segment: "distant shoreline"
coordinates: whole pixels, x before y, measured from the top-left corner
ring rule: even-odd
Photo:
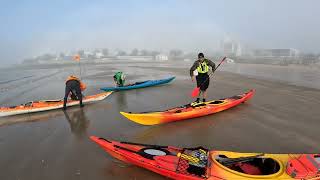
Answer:
[[[187,60],[189,61],[181,60],[150,60],[144,60],[138,59],[140,60],[124,59],[107,59],[103,60],[97,59],[93,59],[95,60],[83,60],[81,61],[81,65],[87,64],[94,65],[105,64],[128,63],[158,63],[156,62],[163,63],[176,63],[191,62],[194,60]],[[27,69],[36,67],[39,68],[46,68],[44,69],[50,68],[69,67],[76,66],[80,65],[76,61],[70,60],[71,61],[67,61],[53,62],[53,61],[46,63],[39,63],[17,64],[0,68],[4,70],[8,69],[27,68]],[[236,64],[256,65],[260,66],[283,67],[292,67],[313,68],[320,68],[320,63],[306,65],[304,64],[285,64],[287,65],[277,64],[260,63],[252,62],[253,63],[247,62],[236,62]]]

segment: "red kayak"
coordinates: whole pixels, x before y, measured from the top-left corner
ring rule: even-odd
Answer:
[[[254,153],[243,153],[224,151],[209,150],[203,147],[189,148],[179,148],[171,146],[164,146],[113,141],[102,138],[91,136],[90,138],[112,156],[124,162],[132,164],[149,170],[159,174],[173,179],[190,180],[199,180],[203,179],[218,180],[261,180],[265,179],[270,180],[290,180],[288,179],[313,180],[320,180],[320,154],[276,154]]]

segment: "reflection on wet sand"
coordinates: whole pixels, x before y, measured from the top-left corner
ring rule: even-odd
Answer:
[[[212,117],[209,116],[205,118],[196,118],[188,120],[181,122],[176,122],[169,124],[171,123],[155,126],[146,126],[137,132],[133,135],[133,140],[139,142],[148,141],[153,139],[157,139],[157,137],[160,137],[165,132],[166,136],[171,136],[173,137],[178,134],[186,132],[198,131],[202,131],[204,134],[207,129],[207,127],[212,126],[215,122]]]
[[[89,126],[90,122],[87,118],[84,112],[83,108],[81,108],[74,111],[63,111],[65,116],[65,117],[69,123],[71,131],[76,137],[82,138],[87,136],[87,129]]]
[[[119,91],[121,92],[116,92],[117,94],[116,93],[117,100],[117,104],[119,108],[120,111],[121,109],[122,108],[126,108],[127,106],[127,101],[126,92],[123,92]]]
[[[150,171],[144,169],[133,165],[132,164],[128,164],[121,161],[116,160],[115,161],[113,157],[112,163],[111,163],[104,167],[103,171],[106,177],[109,177],[111,179],[151,179],[155,180],[157,179],[161,180],[164,179],[163,177]]]

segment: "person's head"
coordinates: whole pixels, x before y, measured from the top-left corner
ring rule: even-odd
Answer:
[[[70,75],[70,77],[69,75],[66,81],[73,80],[81,81],[80,80],[80,79],[74,75]]]
[[[69,75],[67,78],[67,80],[79,79],[74,75]]]
[[[198,55],[198,59],[201,61],[205,60],[204,59],[204,54],[200,52]]]

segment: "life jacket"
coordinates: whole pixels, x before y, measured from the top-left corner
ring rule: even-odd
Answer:
[[[114,76],[114,81],[116,82],[117,86],[124,86],[125,82],[125,77],[124,73],[120,72],[117,72]]]
[[[198,73],[207,73],[209,71],[209,67],[206,60],[206,59],[202,61],[204,62],[199,62],[199,66],[197,68]]]
[[[298,158],[293,159],[289,161],[288,161],[286,169],[287,174],[296,179],[304,179],[316,177],[318,175],[320,175],[320,154],[306,154],[302,155]]]
[[[81,91],[84,91],[86,88],[86,84],[82,82],[81,81],[80,79],[75,76],[72,75],[68,77],[66,81],[66,83],[71,80],[75,80],[79,82],[80,83],[80,87]]]
[[[82,82],[80,82],[80,87],[81,91],[84,91],[86,88],[86,84]]]
[[[114,76],[117,81],[124,80],[125,78],[125,76],[123,72],[117,72]]]

